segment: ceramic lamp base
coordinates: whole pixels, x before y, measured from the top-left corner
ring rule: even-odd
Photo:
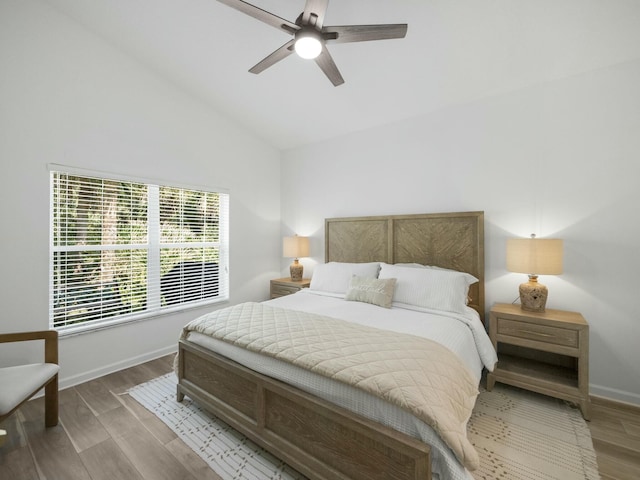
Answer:
[[[299,263],[298,259],[295,259],[293,263],[290,266],[290,272],[291,280],[294,281],[301,281],[303,276],[303,265]]]
[[[521,284],[519,287],[519,291],[522,310],[541,313],[544,312],[548,295],[548,291],[547,287],[537,282],[537,277],[530,277],[529,282]]]

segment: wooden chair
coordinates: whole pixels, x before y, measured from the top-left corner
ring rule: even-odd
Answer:
[[[50,427],[58,425],[58,331],[41,331],[0,334],[0,343],[16,342],[38,340],[44,340],[44,363],[40,363],[5,367],[0,367],[0,423],[8,417],[39,391],[43,388],[45,389],[45,426]]]

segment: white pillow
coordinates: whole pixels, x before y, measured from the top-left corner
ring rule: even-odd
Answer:
[[[427,265],[416,263],[397,263],[393,265],[396,266],[400,267],[417,268],[426,268],[442,270],[451,271],[451,272],[460,273],[464,274],[464,272],[456,271],[458,270],[449,269],[442,267],[431,265]]]
[[[315,266],[310,285],[310,289],[334,293],[344,294],[346,293],[353,275],[369,278],[377,278],[380,267],[380,263],[376,262],[366,263],[352,263],[331,262],[323,264],[319,264]]]
[[[382,263],[379,278],[396,278],[396,287],[393,299],[394,303],[402,303],[419,307],[465,314],[469,286],[479,280],[467,273],[452,270],[436,268],[420,268],[392,265]]]

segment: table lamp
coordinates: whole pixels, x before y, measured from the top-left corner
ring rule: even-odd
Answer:
[[[548,295],[547,287],[537,282],[538,275],[554,275],[561,274],[563,269],[563,241],[559,239],[537,239],[533,233],[530,238],[511,238],[507,240],[507,251],[506,256],[507,270],[518,273],[528,273],[529,281],[518,286],[522,310],[533,312],[544,312]]]
[[[292,281],[301,281],[303,273],[303,265],[299,263],[299,258],[309,256],[309,237],[302,237],[295,235],[297,236],[284,237],[283,242],[283,257],[294,258],[294,262],[290,266],[290,275]]]

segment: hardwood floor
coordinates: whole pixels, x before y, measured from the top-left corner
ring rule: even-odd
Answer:
[[[635,480],[640,479],[640,407],[621,407],[605,400],[594,398],[592,402],[592,419],[589,425],[591,431],[594,448],[596,452],[600,473],[603,480]]]
[[[9,433],[4,446],[0,447],[0,480],[197,480],[222,480],[160,420],[125,393],[131,387],[171,371],[173,354],[70,388],[60,391],[59,426],[48,429],[44,429],[43,398],[30,401],[0,426]]]
[[[32,400],[0,425],[8,434],[4,445],[0,447],[0,480],[207,480],[222,480],[161,421],[125,393],[129,388],[171,371],[173,354],[70,388],[60,391],[60,422],[58,427],[44,429],[43,398]],[[635,480],[640,478],[640,408],[615,408],[608,402],[595,399],[593,404],[592,419],[589,423],[601,473],[602,480]]]

